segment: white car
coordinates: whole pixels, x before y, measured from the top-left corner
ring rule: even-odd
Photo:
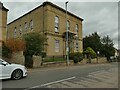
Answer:
[[[1,59],[0,60],[0,79],[8,79],[9,78],[17,80],[21,79],[22,77],[26,77],[27,75],[27,70],[25,66],[17,64],[11,64]]]

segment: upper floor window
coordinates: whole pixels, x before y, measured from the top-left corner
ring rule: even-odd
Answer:
[[[67,30],[70,31],[70,23],[68,19],[67,22]]]
[[[79,45],[78,40],[75,40],[74,46],[75,45],[74,47],[76,52],[80,51],[79,50]]]
[[[59,17],[57,15],[55,18],[55,32],[59,32]]]
[[[76,43],[76,51],[79,51],[79,45],[77,40]]]
[[[20,35],[22,35],[22,28],[20,24],[20,30],[19,28],[20,32]]]
[[[55,52],[59,52],[59,48],[60,44],[59,46],[59,40],[55,40]]]
[[[14,31],[14,37],[15,39],[17,35],[15,34],[17,34],[17,30],[15,26]]]
[[[25,22],[25,32],[27,32],[28,26],[27,22]]]
[[[78,32],[78,25],[77,23],[75,28],[76,32]]]
[[[33,20],[31,20],[30,23],[30,29],[33,30]]]

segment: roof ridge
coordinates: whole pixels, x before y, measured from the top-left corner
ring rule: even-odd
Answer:
[[[44,7],[44,6],[48,4],[59,9],[59,10],[63,10],[61,11],[66,12],[66,10],[61,7],[57,5],[52,3],[53,2],[47,1],[44,2],[40,5],[37,7],[36,7],[30,11],[21,16],[7,24],[8,25],[19,19],[24,16],[28,14],[38,8],[42,6]],[[69,14],[81,20],[82,22],[83,20],[83,19],[76,15],[68,11],[67,10],[68,14]]]

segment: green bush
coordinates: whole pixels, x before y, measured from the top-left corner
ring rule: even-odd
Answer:
[[[74,56],[74,59],[73,60],[75,64],[79,62],[79,57],[78,56]]]
[[[79,52],[74,52],[76,53],[70,53],[69,55],[71,60],[72,59],[74,62],[75,63],[77,63],[83,60],[83,54]]]
[[[2,57],[9,58],[11,58],[12,52],[5,44],[6,43],[2,42]]]
[[[88,48],[82,53],[89,55],[87,56],[91,55],[90,56],[92,59],[97,57],[97,55],[95,51],[90,47],[86,47]]]
[[[70,53],[69,56],[70,59],[73,60],[75,55],[75,53]]]
[[[41,58],[45,58],[47,56],[46,52],[42,52],[41,56],[43,57]]]

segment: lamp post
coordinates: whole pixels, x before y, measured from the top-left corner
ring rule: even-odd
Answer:
[[[98,64],[99,53],[101,52],[97,51],[97,62]]]
[[[67,6],[68,2],[69,1],[65,2],[66,12],[66,17],[65,15],[66,19],[66,60],[68,66],[69,64],[69,53],[68,40],[68,32],[67,19]]]

